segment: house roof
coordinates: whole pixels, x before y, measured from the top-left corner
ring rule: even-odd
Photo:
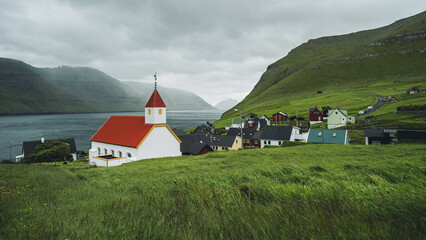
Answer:
[[[382,129],[365,129],[365,137],[384,137],[384,130]]]
[[[346,139],[347,130],[324,129],[311,129],[310,128],[307,142],[316,143],[323,143],[323,141],[327,144],[345,144]],[[347,142],[346,142],[347,145],[349,143]],[[322,134],[324,134],[324,138],[323,136]]]
[[[252,138],[254,134],[256,129],[254,128],[243,128],[243,139],[252,139]],[[241,129],[239,128],[230,128],[228,131],[227,136],[241,136]]]
[[[290,140],[293,127],[291,126],[265,126],[262,131],[261,136],[260,134],[260,139],[277,140]]]
[[[23,142],[23,145],[22,150],[25,155],[29,155],[33,153],[35,148],[39,145],[42,144],[41,140],[38,140],[34,141],[27,141]],[[68,138],[70,139],[65,139],[65,142],[69,144],[70,148],[70,153],[75,153],[77,152],[74,138]],[[45,142],[50,141],[52,140],[45,140]]]
[[[284,116],[288,116],[287,115],[286,113],[278,112],[272,115],[273,116],[279,114]]]
[[[183,136],[189,135],[187,132],[181,129],[177,129],[175,128],[173,129],[172,129],[175,134],[180,137]]]
[[[235,141],[236,137],[237,136],[232,136],[216,135],[212,135],[211,139],[207,139],[208,142],[206,142],[212,146],[217,146],[232,147]]]
[[[154,90],[150,98],[145,106],[146,107],[166,107],[166,106],[163,101],[160,95],[157,90],[158,89],[154,89]]]
[[[212,151],[211,147],[204,141],[202,139],[200,135],[184,135],[186,136],[181,136],[181,140],[182,140],[180,147],[181,152],[184,154],[199,155],[202,150],[207,147],[210,151]]]
[[[245,118],[243,117],[244,118],[239,119],[241,118],[233,118],[232,120],[232,124],[237,124],[244,123],[245,122]]]
[[[125,146],[132,147],[138,147],[149,133],[150,133],[155,125],[151,124],[145,124],[145,117],[141,116],[111,116],[104,124],[95,134],[90,140],[91,141],[101,142],[106,143]],[[166,124],[163,125],[168,127]]]

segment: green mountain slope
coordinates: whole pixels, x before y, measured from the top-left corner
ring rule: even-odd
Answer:
[[[149,84],[141,85],[137,88],[133,88],[96,69],[84,67],[71,67],[63,66],[55,68],[36,68],[20,61],[0,57],[0,115],[27,114],[60,113],[95,112],[134,111],[143,111],[146,102],[153,90],[153,86]],[[183,110],[214,109],[211,105],[195,94],[177,89],[160,88],[162,96],[168,104],[168,110]]]
[[[375,98],[361,93],[370,91],[369,87],[375,87],[374,91],[384,91],[388,88],[395,89],[387,94],[395,94],[402,93],[406,87],[411,85],[424,86],[426,81],[426,11],[412,17],[400,20],[386,27],[338,36],[324,37],[306,42],[294,49],[285,57],[270,65],[250,94],[235,108],[242,109],[244,113],[253,112],[261,114],[265,111],[272,112],[279,110],[295,114],[297,110],[300,115],[307,116],[309,107],[327,105],[349,109],[351,113],[355,113],[367,106],[375,103]],[[229,110],[222,115],[222,121],[238,115],[233,111]],[[391,84],[396,81],[400,82],[399,88]],[[378,83],[382,84],[382,88],[377,88]],[[321,90],[324,94],[315,94]]]

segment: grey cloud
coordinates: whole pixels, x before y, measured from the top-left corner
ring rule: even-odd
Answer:
[[[342,0],[298,0],[280,0],[262,1],[258,0],[210,1],[182,0],[149,0],[145,1],[133,0],[116,1],[110,0],[68,0],[18,1],[0,0],[0,56],[16,58],[37,66],[77,65],[95,67],[120,80],[129,80],[152,81],[152,72],[158,71],[163,84],[172,87],[190,89],[213,104],[229,97],[236,96],[241,100],[254,86],[267,66],[285,55],[293,48],[310,39],[328,35],[341,34],[382,26],[401,18],[415,14],[425,9],[426,5],[423,0],[360,0],[356,1]],[[210,91],[220,87],[221,91]]]

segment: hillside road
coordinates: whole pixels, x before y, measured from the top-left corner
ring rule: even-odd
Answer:
[[[385,104],[385,97],[376,94],[370,93],[365,92],[365,94],[369,94],[374,96],[377,97],[378,101],[373,107],[372,105],[372,109],[366,109],[364,114],[361,115],[361,114],[356,115],[356,117],[357,117],[370,114],[377,110]]]

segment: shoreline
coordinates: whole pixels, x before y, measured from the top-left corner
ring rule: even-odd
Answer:
[[[0,117],[20,116],[29,116],[48,115],[55,115],[74,114],[81,114],[110,113],[121,113],[130,112],[128,113],[135,112],[144,112],[143,110],[141,111],[135,111],[129,110],[131,111],[104,111],[76,112],[54,112],[34,113],[8,113],[0,114]],[[178,109],[172,110],[174,109],[170,110],[166,110],[169,112],[184,111],[221,111],[223,110],[215,109]]]

